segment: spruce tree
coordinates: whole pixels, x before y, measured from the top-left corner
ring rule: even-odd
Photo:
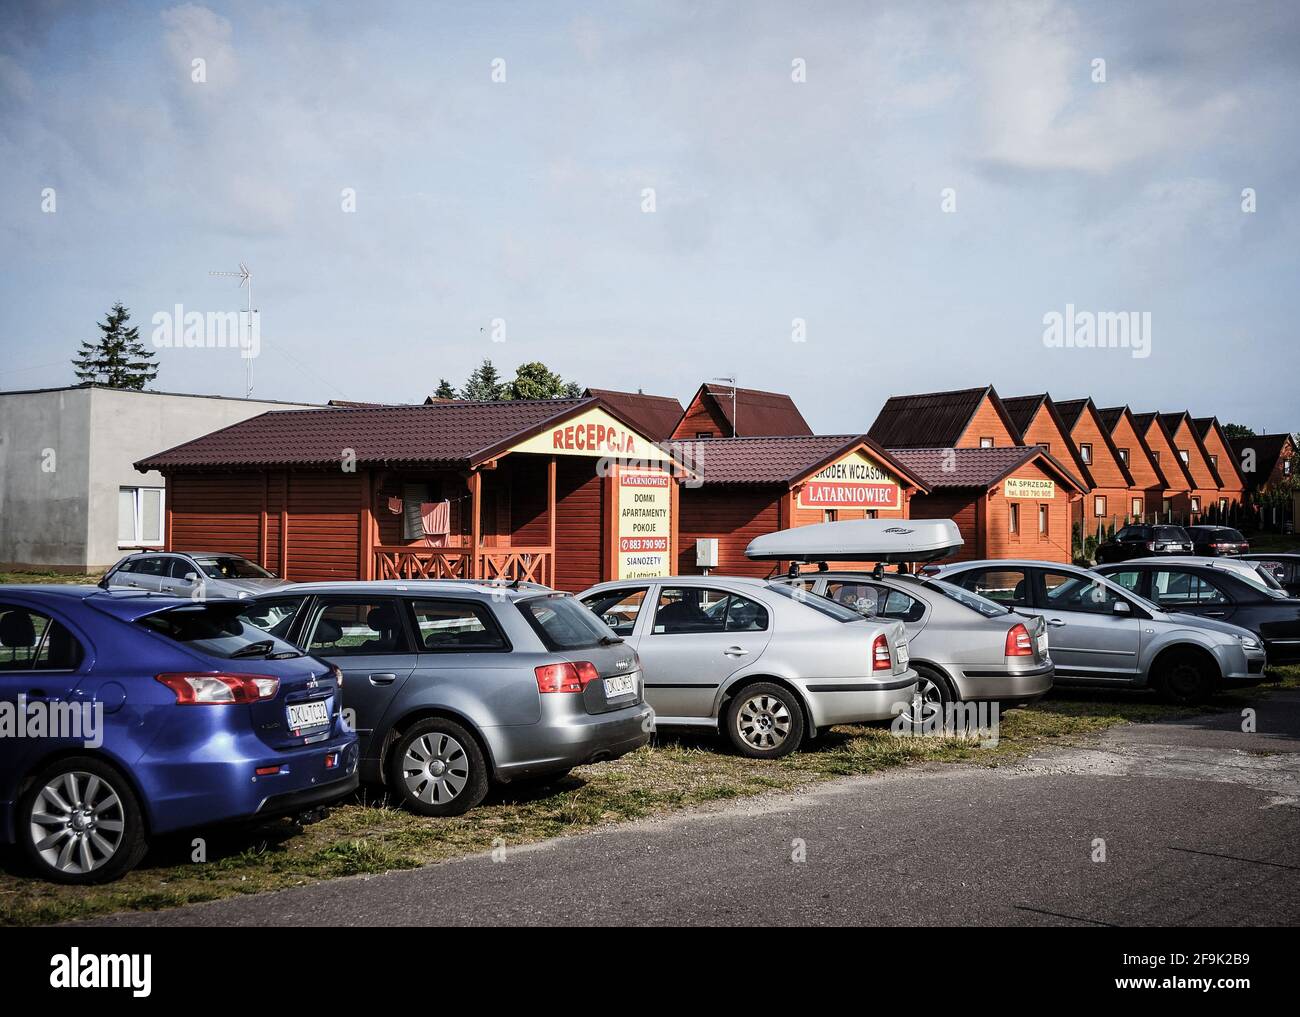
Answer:
[[[154,361],[155,353],[149,350],[140,342],[138,326],[127,327],[130,317],[129,309],[119,302],[113,305],[105,321],[97,325],[102,334],[96,342],[83,341],[78,356],[73,359],[74,372],[81,382],[99,384],[118,389],[141,390],[158,375],[158,366]]]

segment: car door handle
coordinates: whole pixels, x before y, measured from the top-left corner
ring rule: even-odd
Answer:
[[[749,651],[739,646],[732,646],[723,651],[727,656],[738,657],[748,655]]]
[[[386,686],[395,682],[397,675],[392,673],[377,673],[369,675],[369,682],[374,686]]]
[[[1054,627],[1060,627],[1064,626],[1068,623],[1062,619],[1055,618],[1051,619],[1047,619],[1047,624]]]

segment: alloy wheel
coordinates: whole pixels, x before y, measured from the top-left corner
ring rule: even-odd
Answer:
[[[784,743],[791,730],[791,716],[785,703],[777,697],[765,693],[747,698],[736,713],[736,726],[739,737],[746,743],[756,749],[769,750],[777,747]]]
[[[416,739],[408,746],[402,761],[403,780],[412,797],[429,804],[445,804],[459,795],[469,781],[469,758],[459,741],[445,733],[432,732]]]
[[[53,869],[73,875],[89,873],[107,864],[116,854],[125,834],[125,814],[119,794],[106,779],[84,771],[69,771],[55,777],[41,789],[34,802],[30,819],[30,838],[41,858]]]

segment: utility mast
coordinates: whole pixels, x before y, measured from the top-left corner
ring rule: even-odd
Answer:
[[[238,271],[210,271],[209,276],[239,278],[241,287],[247,285],[247,312],[250,343],[254,326],[254,313],[252,297],[252,272],[241,260]],[[252,357],[245,349],[245,398],[251,397],[253,388]]]

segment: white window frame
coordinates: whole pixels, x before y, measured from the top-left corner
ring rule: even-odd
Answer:
[[[1049,533],[1049,519],[1050,515],[1049,506],[1045,503],[1038,504],[1038,532],[1040,536],[1047,536]]]
[[[1092,443],[1082,443],[1079,445],[1080,457],[1085,465],[1092,465]]]
[[[127,541],[119,538],[117,542],[119,548],[161,548],[165,547],[166,531],[166,487],[134,486],[119,486],[119,514],[121,509],[120,492],[131,492],[133,497],[134,539]],[[144,540],[142,532],[143,513],[142,508],[142,498],[143,492],[158,492],[159,502],[159,536],[157,541]]]
[[[1104,518],[1107,513],[1107,496],[1094,496],[1094,518]]]
[[[1009,503],[1009,511],[1008,515],[1009,529],[1009,534],[1020,534],[1019,504],[1013,501]]]

